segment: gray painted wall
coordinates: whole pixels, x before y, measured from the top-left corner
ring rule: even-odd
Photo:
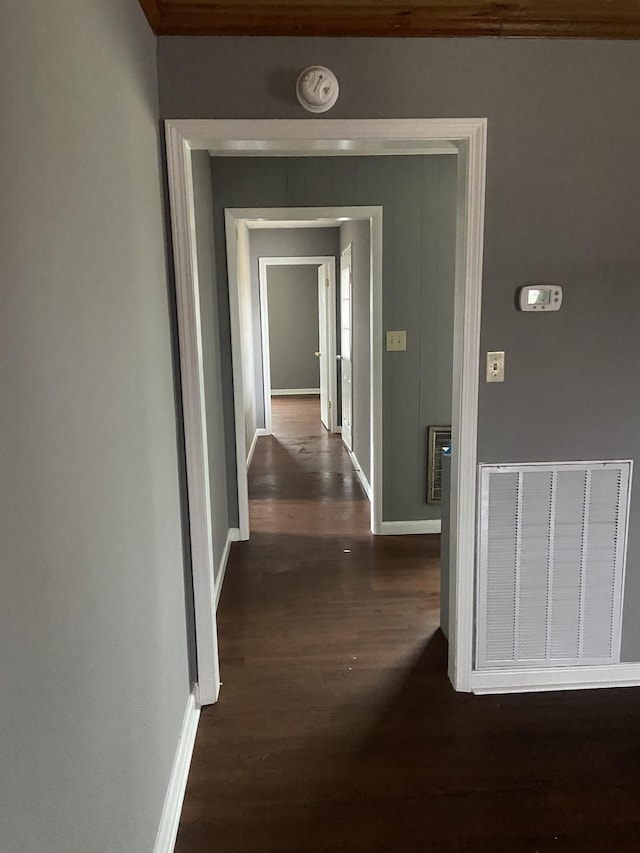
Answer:
[[[270,266],[267,271],[267,293],[271,390],[318,389],[320,384],[319,361],[314,355],[319,346],[318,273],[318,266],[298,265],[294,266]]]
[[[228,444],[233,444],[233,436],[229,436],[229,442],[225,438],[223,407],[222,376],[218,304],[218,292],[216,270],[216,248],[214,244],[213,199],[212,193],[210,158],[206,151],[193,151],[192,163],[198,271],[202,333],[203,361],[207,437],[209,460],[209,482],[211,498],[212,530],[214,558],[214,575],[218,574],[229,528],[229,505],[226,460],[228,454]]]
[[[371,483],[371,444],[370,435],[371,425],[370,408],[371,404],[370,367],[370,225],[368,221],[350,221],[340,225],[340,252],[344,251],[352,243],[352,250],[352,388],[353,403],[352,416],[352,449],[368,482]],[[338,289],[340,275],[338,266]]]
[[[339,251],[339,229],[334,227],[327,228],[307,228],[255,229],[250,232],[250,248],[254,318],[254,349],[256,368],[256,382],[257,396],[256,407],[258,424],[263,428],[265,424],[262,367],[262,347],[259,305],[259,257],[270,257],[337,256]],[[214,168],[223,166],[222,160],[213,159]],[[268,201],[269,196],[265,195],[265,206],[272,206]],[[234,192],[233,185],[229,191]]]
[[[161,111],[165,117],[308,118],[293,96],[298,71],[314,62],[329,65],[340,79],[340,99],[328,118],[487,116],[489,121],[482,331],[481,350],[506,349],[506,383],[480,386],[478,451],[481,462],[639,457],[640,451],[640,405],[637,392],[640,352],[636,342],[640,303],[640,242],[636,228],[640,214],[640,172],[637,161],[640,139],[640,43],[508,39],[278,39],[276,50],[271,39],[159,39]],[[634,491],[631,514],[623,635],[623,657],[630,660],[640,657],[640,506]],[[514,312],[515,287],[534,281],[560,282],[566,290],[562,312],[543,317]],[[210,86],[214,79],[224,80],[224,86]]]
[[[44,3],[4,3],[0,43],[3,125],[0,162],[1,343],[0,470],[0,655],[2,770],[0,781],[0,849],[9,853],[118,853],[152,851],[189,691],[176,419],[159,154],[155,42],[138,4],[127,0]]]
[[[383,520],[412,520],[439,517],[439,508],[426,505],[426,432],[428,424],[450,422],[450,395],[435,392],[444,381],[451,385],[451,368],[455,215],[457,161],[454,155],[434,155],[426,157],[238,158],[213,159],[214,202],[220,218],[221,206],[256,207],[383,205],[383,322],[386,329],[407,329],[408,339],[407,353],[383,353]],[[272,232],[256,230],[251,233],[252,269],[257,277],[257,261]],[[335,251],[339,251],[339,229],[335,230]],[[310,240],[305,229],[300,229],[300,239]],[[227,275],[219,265],[219,282]],[[277,243],[272,243],[269,252],[276,253]],[[448,349],[442,345],[448,335]],[[425,369],[433,376],[424,378]]]

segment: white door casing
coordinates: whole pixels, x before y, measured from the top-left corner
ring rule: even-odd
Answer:
[[[262,367],[265,431],[266,435],[272,435],[271,379],[271,367],[268,299],[268,280],[267,265],[263,263],[265,259],[259,258],[259,289],[262,355]]]
[[[329,266],[328,262],[318,266],[318,349],[317,354],[319,361],[320,409],[320,419],[327,430],[332,431],[332,411],[336,410],[335,402],[330,395],[329,383],[330,367],[329,319],[331,315],[335,316],[335,310],[331,311],[330,302],[330,293]]]
[[[456,263],[452,427],[454,454],[452,462],[450,557],[451,562],[449,676],[456,691],[472,690],[475,552],[476,538],[476,453],[486,158],[487,119],[469,119],[257,120],[166,120],[167,158],[176,283],[194,593],[196,604],[196,635],[200,702],[205,705],[217,700],[218,689],[215,609],[210,606],[213,571],[210,515],[211,505],[206,476],[206,441],[201,338],[193,201],[193,184],[190,156],[191,150],[208,150],[214,155],[255,156],[320,156],[400,154],[458,153],[458,211],[456,235]],[[372,218],[372,317],[371,334],[372,376],[372,448],[381,447],[382,339],[381,219]],[[372,452],[372,528],[381,523],[382,454]],[[233,351],[234,385],[242,386],[242,376]]]
[[[238,275],[239,235],[243,229],[310,227],[336,227],[343,221],[367,221],[370,234],[370,364],[370,469],[372,474],[369,486],[371,529],[373,533],[382,533],[382,453],[377,451],[382,439],[381,393],[382,389],[382,353],[375,343],[382,338],[382,208],[378,206],[341,207],[327,208],[226,208],[225,213],[233,376],[236,453],[237,460],[243,459],[245,452],[245,424],[243,413],[248,409],[244,396],[251,391],[244,381],[244,363],[247,357],[240,310],[242,282]],[[260,257],[261,275],[266,282],[266,267],[272,265],[318,262],[328,262],[329,275],[328,364],[330,398],[337,401],[338,373],[335,367],[337,340],[336,317],[336,265],[334,256],[303,256],[299,257]],[[240,540],[249,538],[249,516],[247,466],[237,463],[237,468]],[[340,432],[338,407],[331,406],[331,431]],[[264,399],[266,417],[270,418],[271,397],[269,392]],[[261,335],[265,340],[269,332],[265,327],[265,316],[261,316]],[[264,386],[270,388],[270,376],[264,376],[264,361],[262,365]],[[258,430],[258,436],[266,431]]]
[[[341,384],[341,410],[342,440],[348,450],[352,450],[353,391],[352,384],[352,328],[353,324],[352,311],[352,243],[341,253],[340,268],[340,351],[339,357]]]

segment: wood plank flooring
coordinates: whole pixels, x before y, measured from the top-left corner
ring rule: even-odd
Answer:
[[[175,853],[362,851],[486,851],[512,853],[523,851],[640,851],[640,707],[638,690],[612,690],[489,697],[455,694],[446,679],[446,644],[438,628],[438,536],[374,537],[368,533],[369,507],[338,436],[330,436],[320,424],[318,399],[274,399],[274,436],[259,439],[250,473],[251,540],[233,545],[218,616],[223,687],[219,704],[203,710]]]

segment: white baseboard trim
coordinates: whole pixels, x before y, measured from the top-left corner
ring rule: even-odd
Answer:
[[[271,396],[289,396],[312,395],[320,395],[320,388],[300,388],[296,389],[271,389]]]
[[[347,450],[355,471],[366,495],[370,503],[372,502],[372,494],[371,487],[354,452],[351,450]]]
[[[246,466],[247,470],[249,469],[253,456],[256,447],[257,441],[259,437],[268,435],[267,429],[262,428],[257,428],[251,443],[251,445],[247,454],[246,462]]]
[[[540,668],[525,670],[477,670],[472,672],[470,678],[471,693],[479,694],[496,694],[553,691],[631,687],[640,686],[640,663],[618,663],[605,665]]]
[[[215,608],[217,609],[222,589],[231,546],[232,542],[236,541],[240,541],[240,530],[237,528],[231,528],[228,532],[224,548],[217,571],[214,592]]]
[[[184,798],[200,715],[200,708],[193,693],[188,698],[177,747],[154,848],[154,853],[173,853],[175,845]]]
[[[379,526],[378,535],[384,535],[430,534],[436,534],[441,532],[441,522],[438,518],[433,520],[395,521],[382,521]]]

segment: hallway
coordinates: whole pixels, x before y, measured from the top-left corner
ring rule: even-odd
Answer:
[[[446,644],[439,630],[438,537],[374,537],[368,532],[369,506],[338,436],[326,433],[319,420],[317,400],[274,399],[274,436],[259,439],[250,473],[251,541],[233,545],[218,615],[223,686],[219,703],[202,713],[175,853],[339,853],[486,851],[492,853],[637,850],[638,826],[638,691],[618,690],[479,697],[454,693],[446,677]]]
[[[258,440],[250,471],[251,540],[233,545],[218,613],[219,637],[223,686],[219,703],[202,714],[176,851],[216,851],[372,850],[393,829],[387,813],[366,798],[389,795],[388,778],[394,769],[377,750],[390,745],[370,738],[388,710],[387,706],[417,662],[446,691],[446,645],[437,630],[439,619],[438,536],[374,537],[368,532],[370,507],[338,434],[329,434],[320,423],[318,398],[273,398],[273,435]]]

